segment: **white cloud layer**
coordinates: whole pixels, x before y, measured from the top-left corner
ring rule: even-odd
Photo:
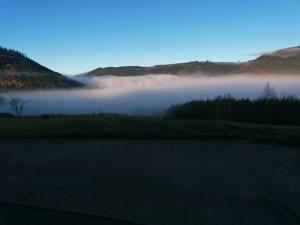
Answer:
[[[265,84],[268,82],[275,88],[278,94],[300,96],[300,76],[283,75],[279,76],[263,75],[252,75],[218,76],[214,77],[204,76],[194,76],[152,75],[147,76],[125,77],[121,77],[107,76],[99,78],[84,79],[89,88],[78,90],[34,91],[13,93],[13,95],[29,101],[28,107],[25,114],[29,115],[48,114],[76,114],[97,113],[101,112],[106,113],[117,113],[147,115],[159,115],[163,113],[165,109],[174,104],[178,104],[197,99],[215,98],[217,95],[230,93],[237,98],[257,98],[261,93]],[[2,111],[7,111],[6,106],[2,106]],[[9,93],[4,95],[8,97]]]

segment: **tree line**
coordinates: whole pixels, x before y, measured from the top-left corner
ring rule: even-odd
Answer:
[[[269,83],[265,87],[261,96],[254,100],[248,99],[236,99],[229,94],[217,97],[211,100],[201,100],[193,101],[180,105],[171,106],[167,111],[167,117],[175,119],[190,119],[213,120],[224,120],[240,122],[281,125],[291,125],[300,126],[300,101],[298,98],[291,96],[283,96],[279,97]]]
[[[24,53],[11,49],[5,48],[0,46],[0,56],[5,57],[15,57],[28,58],[27,55],[24,54]]]

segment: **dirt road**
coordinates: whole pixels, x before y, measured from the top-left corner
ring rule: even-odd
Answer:
[[[133,223],[155,225],[255,225],[300,224],[300,148],[237,142],[225,142],[167,141],[86,141],[8,140],[0,142],[0,224],[52,224],[87,224],[121,225]]]

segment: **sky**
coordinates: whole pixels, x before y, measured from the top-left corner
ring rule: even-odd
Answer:
[[[218,61],[245,61],[255,58],[257,53],[267,52],[283,48],[300,45],[300,0],[150,0],[25,0],[0,0],[0,46],[15,49],[25,53],[32,59],[53,70],[69,75],[83,73],[99,67],[134,65],[149,66],[151,65],[205,60]]]

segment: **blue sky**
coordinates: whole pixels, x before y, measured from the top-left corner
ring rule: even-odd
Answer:
[[[22,51],[38,62],[56,71],[67,74],[74,74],[88,71],[97,67],[129,65],[150,65],[200,60],[227,61],[247,60],[254,58],[251,54],[293,46],[300,45],[300,0],[209,0],[205,1],[197,0],[39,0],[0,0],[0,45]]]

